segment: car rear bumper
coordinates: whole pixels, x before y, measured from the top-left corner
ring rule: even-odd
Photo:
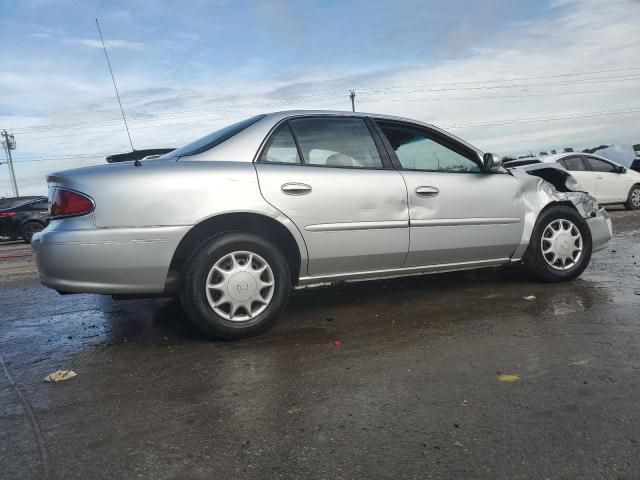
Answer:
[[[599,251],[605,248],[612,237],[612,224],[609,216],[607,212],[604,208],[600,208],[595,214],[597,215],[586,220],[591,232],[592,242],[592,251],[595,252]]]
[[[190,226],[174,227],[124,228],[83,229],[79,230],[61,230],[54,228],[48,228],[34,236],[32,243],[35,253],[35,258],[41,282],[46,286],[65,293],[134,294],[158,294],[163,292],[171,260],[179,242],[190,228]]]

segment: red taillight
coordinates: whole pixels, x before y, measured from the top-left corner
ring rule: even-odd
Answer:
[[[16,215],[16,212],[0,212],[0,218],[5,218],[12,217]]]
[[[54,192],[50,201],[50,214],[53,218],[62,217],[83,215],[91,212],[94,208],[93,201],[88,197],[82,194],[73,191],[57,188]]]

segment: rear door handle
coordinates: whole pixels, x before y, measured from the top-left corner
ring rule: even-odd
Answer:
[[[292,182],[293,183],[286,183],[281,186],[281,190],[284,194],[291,195],[304,195],[308,194],[312,191],[312,187],[308,184]]]
[[[598,176],[595,178],[600,179],[604,179],[604,177],[602,176]]]
[[[433,186],[420,186],[415,189],[415,191],[416,195],[420,197],[433,197],[438,196],[440,192],[438,188]]]

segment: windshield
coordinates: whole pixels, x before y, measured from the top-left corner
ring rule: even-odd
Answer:
[[[189,156],[198,154],[208,150],[222,143],[266,116],[264,114],[249,118],[223,128],[207,135],[167,154],[168,157],[174,157]]]

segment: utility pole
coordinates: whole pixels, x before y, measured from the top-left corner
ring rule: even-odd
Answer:
[[[16,148],[16,144],[15,139],[13,134],[8,134],[6,130],[3,130],[1,134],[2,138],[2,145],[5,150],[7,158],[12,186],[14,193],[14,197],[19,197],[19,193],[12,160],[11,150],[13,150]]]
[[[356,94],[355,90],[350,90],[350,97],[352,108],[352,112],[355,112],[355,100]]]

